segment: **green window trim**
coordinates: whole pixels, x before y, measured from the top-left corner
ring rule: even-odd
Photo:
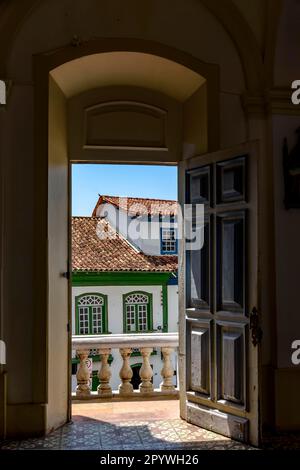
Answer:
[[[90,293],[84,293],[80,295],[75,297],[75,325],[76,335],[93,334],[108,334],[108,322],[107,295],[95,292]],[[93,307],[97,307],[97,305],[93,305],[88,303],[84,306],[79,304],[82,299],[91,296],[97,297],[102,300],[102,318],[101,333],[93,333]],[[88,310],[88,333],[80,333],[80,318],[79,309],[83,307]]]
[[[123,294],[123,332],[128,334],[133,333],[148,333],[153,331],[153,319],[152,294],[148,292],[144,291],[134,291]],[[127,311],[126,307],[130,304],[126,303],[126,299],[132,295],[143,295],[148,297],[148,302],[146,305],[147,321],[147,330],[139,330],[139,311],[138,307],[145,304],[139,303],[133,303],[129,305],[133,306],[132,311],[134,314],[135,324],[136,326],[134,331],[128,331],[127,326]]]
[[[88,271],[90,272],[72,271],[72,287],[105,286],[146,286],[167,284],[171,278],[176,276],[176,272],[132,272],[134,271],[126,272],[96,272]]]
[[[162,285],[162,299],[163,317],[163,326],[162,330],[164,333],[168,332],[168,288],[166,284]]]

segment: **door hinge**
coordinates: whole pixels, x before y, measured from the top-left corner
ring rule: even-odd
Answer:
[[[261,328],[260,325],[260,319],[257,308],[255,307],[254,306],[250,314],[250,326],[252,341],[252,345],[256,346],[261,343],[263,333]]]

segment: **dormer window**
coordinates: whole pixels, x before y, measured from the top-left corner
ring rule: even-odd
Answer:
[[[171,228],[161,228],[161,254],[177,254],[177,231],[175,228],[169,227]]]

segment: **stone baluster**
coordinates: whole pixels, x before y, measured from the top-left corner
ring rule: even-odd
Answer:
[[[174,373],[173,366],[171,360],[171,356],[174,351],[174,349],[169,347],[164,347],[160,350],[162,351],[163,359],[163,367],[161,371],[161,375],[163,379],[163,381],[160,386],[161,391],[164,392],[175,392],[175,387],[173,384],[173,377]]]
[[[139,387],[140,392],[141,394],[145,394],[149,393],[153,391],[153,385],[151,382],[151,378],[152,380],[153,373],[149,360],[150,355],[153,351],[153,348],[145,347],[141,347],[140,350],[143,359],[143,363],[141,368],[140,371],[140,377],[142,382]]]
[[[78,358],[79,357],[80,361],[76,376],[77,378],[76,396],[80,397],[84,397],[89,396],[91,391],[90,388],[90,372],[87,365],[87,362],[89,354],[89,350],[78,350],[77,353]]]
[[[122,367],[119,374],[120,378],[122,382],[119,386],[119,391],[120,395],[128,395],[133,393],[133,387],[131,383],[130,382],[132,378],[133,374],[132,370],[129,363],[129,360],[132,350],[131,348],[121,348],[120,351],[123,361]]]
[[[103,348],[99,349],[99,353],[101,357],[101,367],[98,373],[99,382],[100,382],[97,388],[98,395],[102,397],[112,397],[112,390],[110,384],[111,372],[110,367],[108,363],[109,355],[110,357],[111,349],[109,348]]]

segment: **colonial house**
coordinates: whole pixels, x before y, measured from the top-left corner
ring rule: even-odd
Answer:
[[[73,335],[94,335],[132,333],[167,332],[176,332],[178,328],[178,308],[177,255],[159,254],[177,251],[177,239],[173,245],[164,238],[156,241],[157,247],[150,241],[139,239],[134,245],[112,226],[112,221],[98,214],[99,200],[92,217],[73,217],[72,224],[72,297]],[[153,371],[153,388],[158,388],[161,381],[160,372],[163,366],[160,350],[155,348],[149,360]],[[97,351],[91,351],[88,362],[91,372],[91,389],[96,390],[99,383],[98,374],[100,366],[100,358]],[[122,366],[120,354],[113,350],[109,360],[112,372],[111,383],[113,390],[117,390],[119,382],[119,371]],[[139,371],[142,365],[140,352],[133,349],[129,362],[133,372],[132,383],[134,388],[138,388],[140,382]],[[79,361],[74,350],[72,356],[72,391],[76,389],[76,372]],[[149,210],[146,221],[150,225],[150,220],[159,216],[154,207],[150,213],[150,200],[145,200]],[[177,384],[177,359],[174,353],[172,358],[174,369],[174,384]],[[170,229],[173,238],[174,213],[172,211],[172,220]],[[166,226],[167,208],[165,206],[164,221],[160,223]],[[168,201],[167,206],[175,205],[175,201]],[[128,218],[133,217],[132,211],[128,211]],[[113,198],[112,201],[116,204],[117,198]],[[165,233],[160,229],[159,234]],[[154,254],[147,254],[151,250]],[[146,223],[143,217],[142,223]]]
[[[151,199],[141,198],[121,197],[105,195],[100,195],[93,212],[93,216],[103,217],[132,244],[145,253],[149,255],[176,255],[178,250],[177,233],[177,221],[178,203],[173,200]]]

